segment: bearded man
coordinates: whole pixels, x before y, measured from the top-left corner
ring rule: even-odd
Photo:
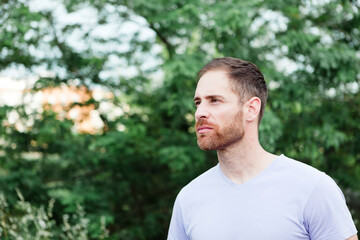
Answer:
[[[233,58],[218,58],[204,66],[198,74],[199,79],[194,97],[197,141],[199,147],[204,150],[216,150],[219,163],[192,181],[180,191],[175,202],[168,235],[168,240],[310,240],[357,240],[357,231],[341,191],[330,177],[312,167],[282,155],[277,156],[264,150],[258,141],[258,128],[263,115],[268,93],[263,75],[255,65],[249,62]]]

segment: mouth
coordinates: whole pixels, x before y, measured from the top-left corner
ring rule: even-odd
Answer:
[[[197,133],[200,134],[204,134],[212,130],[213,128],[206,126],[202,126],[197,128]]]

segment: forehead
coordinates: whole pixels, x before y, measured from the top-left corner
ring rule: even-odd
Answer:
[[[202,97],[210,95],[224,95],[224,96],[236,94],[232,91],[230,80],[225,71],[219,70],[215,70],[217,71],[210,71],[205,73],[199,80],[196,89],[195,93],[195,97]]]

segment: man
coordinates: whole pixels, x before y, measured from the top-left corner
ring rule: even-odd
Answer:
[[[184,239],[199,240],[333,240],[357,239],[357,232],[341,191],[330,177],[312,167],[281,155],[277,156],[265,151],[258,142],[258,129],[264,110],[267,97],[267,89],[263,75],[254,64],[236,58],[218,58],[207,64],[200,71],[194,101],[197,109],[195,114],[197,142],[202,150],[217,150],[218,164],[195,179],[181,190],[175,202],[168,235],[168,240],[180,240]]]

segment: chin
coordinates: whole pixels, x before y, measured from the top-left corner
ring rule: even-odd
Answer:
[[[210,151],[217,150],[219,149],[217,145],[216,147],[216,144],[210,143],[207,142],[197,141],[198,147],[203,150],[206,151]]]
[[[212,151],[217,149],[213,149],[207,146],[198,145],[201,150],[208,151]]]

